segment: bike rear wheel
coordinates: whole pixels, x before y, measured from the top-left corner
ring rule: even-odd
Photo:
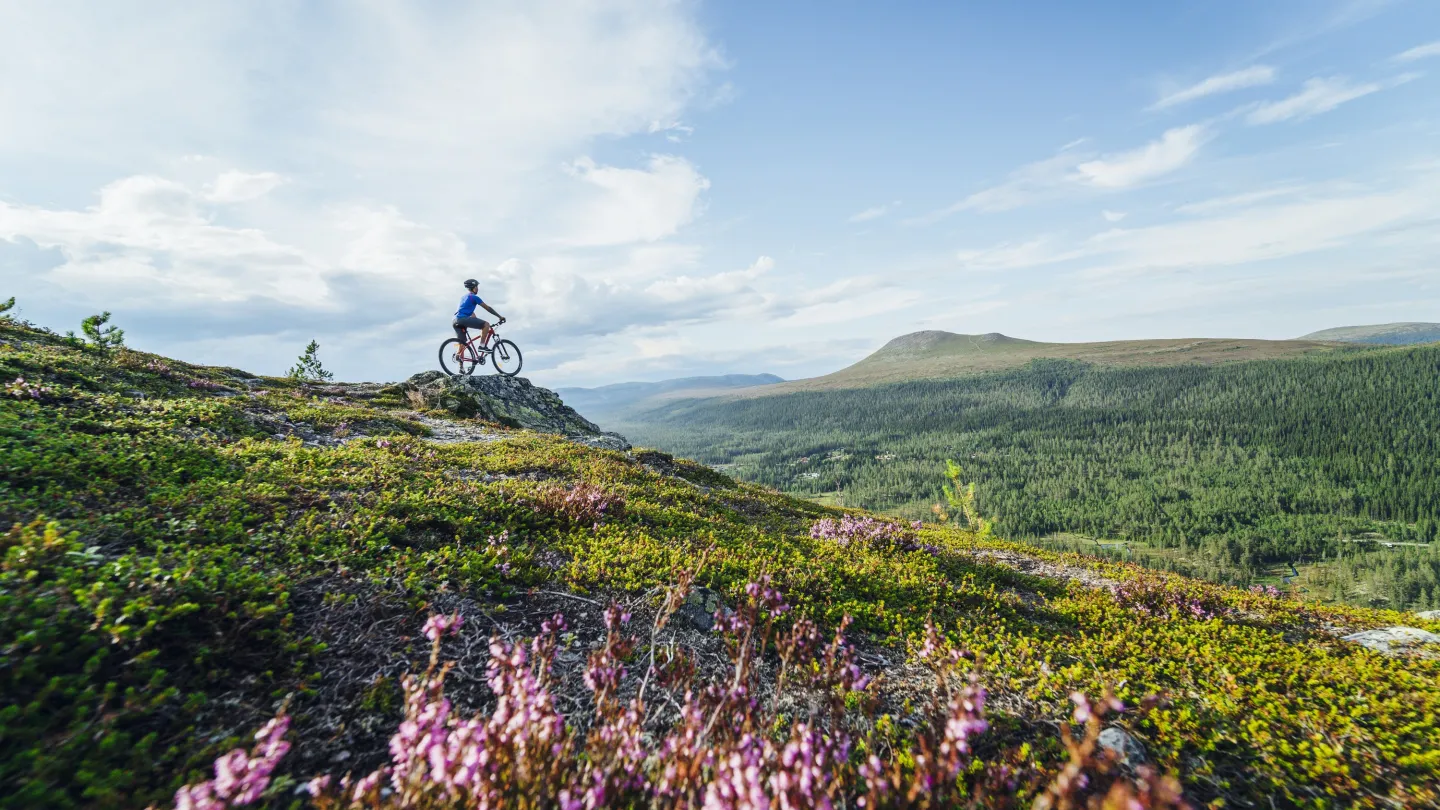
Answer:
[[[500,339],[492,346],[491,359],[497,373],[503,376],[512,377],[520,371],[523,361],[520,350],[517,345],[507,339]]]
[[[439,360],[441,368],[448,375],[456,375],[469,376],[473,374],[478,364],[478,357],[476,352],[467,344],[456,338],[449,338],[441,344],[439,352]]]

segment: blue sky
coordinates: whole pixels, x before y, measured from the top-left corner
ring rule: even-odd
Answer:
[[[852,362],[893,336],[923,328],[1065,341],[1194,336],[1288,337],[1335,325],[1440,318],[1440,5],[1422,0],[884,3],[522,2],[395,4],[372,2],[211,4],[143,3],[115,14],[89,3],[11,2],[0,6],[0,293],[18,295],[22,316],[63,331],[91,312],[108,308],[139,348],[278,374],[312,337],[342,378],[392,379],[432,366],[465,277],[477,277],[527,355],[527,374],[545,385],[577,385],[721,372],[823,373]]]

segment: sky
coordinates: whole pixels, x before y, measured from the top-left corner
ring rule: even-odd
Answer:
[[[525,350],[525,376],[550,387],[725,373],[821,374],[846,366],[900,334],[928,328],[1060,341],[1193,337],[1288,338],[1331,326],[1440,319],[1440,2],[1428,0],[1273,0],[873,2],[612,0],[391,1],[99,4],[66,0],[0,0],[0,297],[16,296],[18,316],[62,332],[106,309],[134,347],[197,362],[282,374],[311,339],[340,379],[393,380],[433,367],[467,277],[508,321],[501,331]]]

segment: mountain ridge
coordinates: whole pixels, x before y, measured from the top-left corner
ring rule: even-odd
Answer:
[[[937,330],[923,330],[894,337],[872,353],[848,366],[827,374],[754,388],[739,388],[723,395],[734,397],[770,396],[802,391],[853,388],[915,380],[950,379],[1020,367],[1032,361],[1045,359],[1072,360],[1105,367],[1180,365],[1192,364],[1207,365],[1354,350],[1353,346],[1332,341],[1231,338],[1178,338],[1066,343],[1033,341],[997,333],[963,334]]]

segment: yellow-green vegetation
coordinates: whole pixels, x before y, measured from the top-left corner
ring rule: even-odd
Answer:
[[[1097,696],[1109,685],[1127,704],[1158,693],[1167,703],[1128,727],[1160,767],[1177,773],[1194,803],[1233,806],[1422,806],[1440,801],[1440,660],[1385,656],[1337,638],[1345,632],[1404,623],[1440,632],[1440,624],[1395,613],[1274,598],[1073,554],[1050,553],[944,526],[920,529],[921,548],[846,546],[809,534],[813,523],[837,512],[661,456],[594,450],[552,436],[512,431],[489,443],[432,444],[397,390],[359,402],[288,379],[251,383],[234,369],[203,368],[127,350],[96,350],[26,326],[0,323],[0,517],[10,529],[0,544],[0,807],[138,807],[160,802],[265,721],[287,697],[299,745],[284,766],[295,780],[336,765],[305,760],[304,751],[338,731],[320,722],[328,649],[313,631],[313,615],[378,593],[399,594],[412,636],[434,600],[459,594],[493,614],[542,590],[591,595],[653,592],[706,559],[698,580],[735,601],[746,583],[767,572],[800,614],[833,625],[849,614],[859,635],[898,649],[922,638],[927,621],[980,658],[993,726],[980,741],[979,755],[1045,774],[1066,757],[1054,731],[1076,689]],[[393,684],[378,672],[352,706],[328,707],[349,720],[395,709]]]

